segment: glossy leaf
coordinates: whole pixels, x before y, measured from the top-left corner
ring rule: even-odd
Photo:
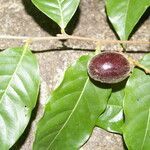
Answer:
[[[110,20],[121,40],[127,40],[134,27],[137,23],[145,11],[150,5],[150,0],[106,0],[106,4],[107,14]]]
[[[127,83],[127,85],[125,91],[124,107],[125,117],[125,123],[123,133],[124,138],[126,143],[129,150],[149,150],[150,146],[150,75],[148,74],[146,75],[144,71],[141,70],[136,68],[133,72]],[[146,66],[148,68],[150,68],[150,54],[147,54],[142,61],[142,64]]]
[[[97,126],[111,132],[120,133],[122,133],[122,127],[124,123],[123,110],[123,103],[124,93],[124,89],[126,82],[125,80],[124,82],[118,83],[120,84],[113,85],[112,89],[112,93],[109,99],[106,109],[103,114],[100,115],[96,124]]]
[[[104,110],[106,108],[107,100],[111,92],[107,87],[98,83],[92,83],[87,74],[87,63],[90,57],[88,56],[82,56],[77,62],[68,69],[65,74],[64,79],[61,84],[52,94],[50,98],[50,102],[46,105],[45,113],[43,117],[38,124],[37,129],[36,136],[33,149],[36,150],[51,149],[60,150],[75,150],[82,146],[89,137],[95,125],[95,123],[99,116]]]
[[[10,148],[17,140],[21,135],[25,129],[29,121],[31,114],[32,109],[34,108],[36,103],[39,89],[39,70],[37,61],[35,57],[28,48],[24,47],[25,48],[11,48],[4,51],[0,53],[0,149],[2,150],[6,150]]]
[[[38,8],[50,18],[54,21],[60,26],[62,30],[64,30],[68,23],[69,22],[76,11],[79,4],[80,0],[32,0],[33,4]]]

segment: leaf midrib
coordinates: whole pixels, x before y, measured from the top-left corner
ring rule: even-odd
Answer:
[[[87,84],[89,80],[89,79],[88,77],[85,83],[81,93],[72,111],[68,118],[65,122],[64,124],[57,134],[54,138],[52,142],[50,144],[47,149],[48,150],[57,138],[60,134],[61,132],[69,121],[76,109],[81,99]]]
[[[60,14],[61,20],[61,28],[64,28],[64,22],[62,9],[61,4],[59,0],[57,0],[59,7]]]
[[[124,30],[124,34],[126,40],[126,27],[127,19],[128,9],[129,11],[128,7],[129,9],[130,0],[128,0],[128,1],[126,12],[125,19]]]
[[[25,55],[27,48],[28,47],[24,47],[22,54],[22,56],[21,56],[19,61],[17,65],[16,64],[16,68],[13,73],[12,76],[9,81],[4,93],[3,94],[0,100],[0,102],[1,104],[4,97],[7,92],[10,85],[14,77],[14,76],[16,73],[23,59],[23,58]]]

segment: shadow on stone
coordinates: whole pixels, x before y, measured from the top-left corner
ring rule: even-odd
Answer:
[[[106,20],[110,28],[113,32],[119,41],[119,37],[113,26],[108,17],[108,15],[106,15]],[[105,8],[105,14],[107,14],[106,7]]]
[[[31,16],[32,16],[33,20],[38,24],[39,24],[41,28],[50,34],[50,35],[55,36],[56,34],[60,34],[60,27],[52,20],[43,13],[37,8],[34,5],[31,1],[32,0],[22,0],[22,2],[24,6],[27,13]],[[73,17],[69,23],[66,29],[66,31],[68,34],[72,34],[73,32],[73,31],[77,25],[79,20],[80,13],[80,9],[78,7],[78,9]]]
[[[72,34],[73,34],[74,29],[75,29],[79,22],[80,18],[80,12],[81,14],[79,6],[76,12],[71,20],[68,24],[66,29],[66,33],[71,35]]]
[[[150,7],[149,7],[142,16],[138,22],[135,26],[129,37],[129,40],[132,36],[143,24],[150,16]]]

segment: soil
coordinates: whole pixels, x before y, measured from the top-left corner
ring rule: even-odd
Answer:
[[[95,48],[95,44],[93,43],[77,41],[78,40],[69,40],[65,41],[34,42],[31,46],[39,61],[40,67],[40,71],[42,79],[42,82],[39,99],[39,103],[33,112],[32,118],[30,123],[22,137],[17,143],[14,149],[31,150],[32,145],[34,138],[34,130],[35,124],[43,112],[42,107],[46,100],[48,95],[59,83],[62,78],[64,72],[67,67],[83,54],[90,53]],[[0,0],[0,35],[28,36],[34,36],[38,37],[45,36],[54,36],[60,32],[59,27],[55,23],[42,13],[32,4],[30,0]],[[101,39],[117,39],[108,20],[106,16],[104,4],[104,0],[81,0],[80,6],[77,11],[67,28],[67,33],[80,36],[100,38]],[[95,128],[93,133],[89,140],[81,149],[84,150],[123,150],[124,146],[120,135],[109,133],[99,128]],[[131,40],[150,40],[150,34],[148,29],[150,29],[150,21],[146,13],[140,22],[143,22],[137,25]],[[150,50],[150,45],[128,45],[127,50],[136,58],[141,58],[142,54]],[[23,41],[9,40],[0,40],[0,48],[1,50],[5,49],[9,47],[17,47],[23,45]],[[110,44],[108,45],[101,45],[101,50],[116,50],[121,49],[119,45]]]

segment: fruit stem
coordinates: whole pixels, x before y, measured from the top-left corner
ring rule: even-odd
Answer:
[[[144,70],[146,74],[150,74],[150,69],[146,68],[145,66],[141,64],[137,61],[130,57],[128,57],[129,62],[133,64],[133,65],[138,67]]]
[[[100,53],[101,53],[101,46],[100,42],[97,42],[96,44],[95,51],[95,55],[96,55]]]
[[[32,39],[27,39],[23,42],[25,42],[24,48],[27,49],[28,49],[29,45],[32,43]]]

